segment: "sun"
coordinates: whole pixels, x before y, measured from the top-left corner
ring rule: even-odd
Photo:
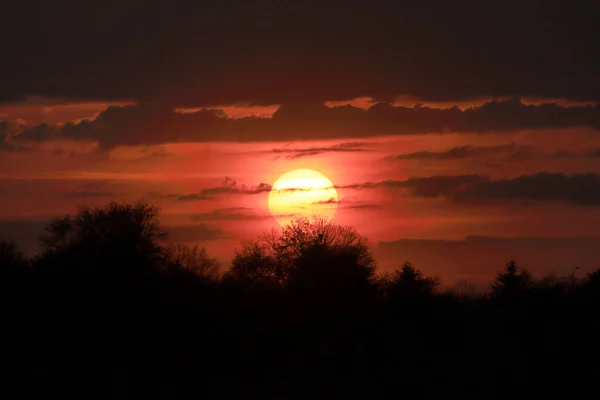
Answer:
[[[306,169],[300,169],[285,173],[278,178],[273,185],[269,194],[268,203],[270,212],[280,225],[287,225],[295,216],[305,216],[310,217],[314,215],[319,215],[331,220],[335,215],[337,209],[338,199],[338,194],[332,182],[324,175],[317,171]]]

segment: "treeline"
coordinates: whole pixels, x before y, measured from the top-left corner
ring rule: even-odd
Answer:
[[[161,228],[156,207],[141,202],[134,204],[111,203],[100,208],[81,207],[76,214],[51,221],[40,239],[44,250],[34,258],[26,259],[10,241],[0,240],[0,300],[4,332],[3,391],[26,398],[51,395],[108,398],[257,397],[266,398],[381,397],[436,398],[448,396],[498,398],[517,393],[539,397],[561,393],[572,396],[582,390],[595,390],[595,379],[600,377],[600,369],[595,359],[599,354],[600,271],[578,279],[574,277],[534,279],[512,260],[498,273],[487,294],[463,294],[439,289],[439,279],[427,276],[407,262],[391,273],[378,273],[366,240],[356,229],[322,220],[296,219],[287,227],[262,234],[237,248],[230,269],[221,269],[216,260],[200,247],[164,245],[168,233]]]

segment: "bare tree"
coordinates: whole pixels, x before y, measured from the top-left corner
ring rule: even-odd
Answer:
[[[367,239],[359,234],[355,228],[336,224],[324,218],[316,217],[309,219],[305,217],[298,217],[282,229],[269,231],[262,234],[255,240],[247,241],[236,252],[228,276],[240,279],[264,282],[281,287],[308,290],[331,290],[369,285],[374,275],[375,265],[374,259],[367,245]]]
[[[174,265],[203,279],[217,279],[219,276],[219,264],[217,260],[209,256],[207,250],[203,247],[199,247],[198,245],[190,246],[180,244],[169,248],[170,257],[173,261]]]

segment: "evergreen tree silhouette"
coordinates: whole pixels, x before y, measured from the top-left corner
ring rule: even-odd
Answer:
[[[532,281],[531,277],[527,271],[518,269],[516,261],[512,260],[508,262],[504,271],[499,273],[492,284],[492,292],[494,296],[501,297],[510,297],[522,293],[527,289],[531,287]]]

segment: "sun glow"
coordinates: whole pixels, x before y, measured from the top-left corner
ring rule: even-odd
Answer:
[[[279,177],[273,185],[269,194],[268,203],[270,211],[280,225],[287,225],[294,216],[306,216],[319,215],[331,220],[335,215],[337,207],[339,201],[337,192],[333,184],[325,175],[313,170],[303,169],[288,172]]]

